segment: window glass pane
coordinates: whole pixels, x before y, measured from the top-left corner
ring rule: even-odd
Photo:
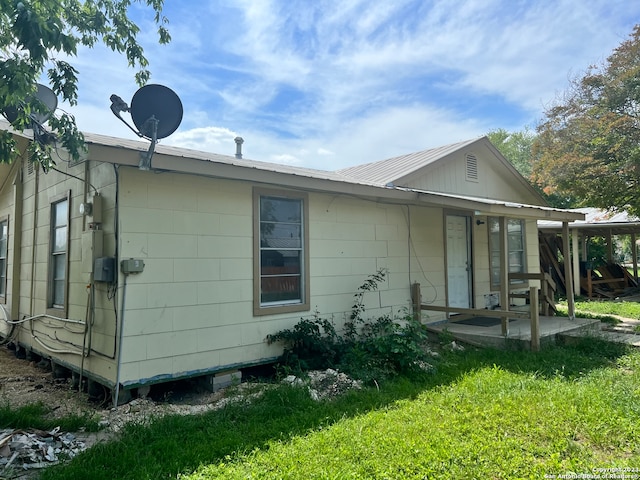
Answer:
[[[507,219],[507,238],[508,260],[508,271],[511,273],[523,273],[525,269],[524,263],[525,255],[524,230],[524,224],[522,220],[514,219]],[[488,220],[489,232],[491,280],[493,286],[500,286],[500,231],[498,218],[490,217]],[[525,280],[513,280],[512,283],[519,283]]]
[[[62,254],[53,256],[53,277],[52,300],[52,304],[55,306],[63,306],[64,304],[65,283],[66,265],[66,255]]]
[[[282,248],[301,248],[302,244],[301,239],[301,224],[261,222],[260,228],[261,230],[261,247]]]
[[[302,218],[302,202],[298,199],[291,199],[271,197],[261,197],[260,220],[263,221],[279,222],[300,223]]]
[[[520,250],[524,249],[523,248],[523,240],[521,235],[516,236],[510,235],[508,238],[508,245],[509,251]]]
[[[278,276],[276,277],[263,277],[261,280],[261,303],[284,302],[300,301],[301,297],[301,280],[300,276]]]
[[[297,250],[263,250],[261,253],[261,271],[263,276],[272,275],[280,275],[301,274],[301,251]]]
[[[67,241],[67,226],[57,227],[54,232],[54,239],[53,252],[62,252],[66,251]]]
[[[520,220],[509,219],[507,222],[507,232],[509,233],[513,233],[518,234],[522,232],[522,224]]]
[[[58,280],[53,282],[53,298],[52,300],[53,306],[64,306],[64,280]]]
[[[0,295],[5,295],[6,291],[6,260],[4,259],[0,259]]]
[[[7,251],[8,226],[6,221],[2,221],[4,222],[0,222],[0,257],[6,257]]]
[[[53,225],[56,227],[66,225],[67,221],[68,201],[65,200],[54,204],[54,221]]]
[[[66,268],[66,255],[62,254],[57,254],[59,255],[54,255],[53,260],[53,280],[62,280],[65,278]]]

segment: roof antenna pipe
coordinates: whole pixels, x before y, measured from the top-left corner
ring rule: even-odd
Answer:
[[[234,140],[236,144],[236,150],[235,157],[238,159],[242,159],[242,144],[244,143],[244,139],[241,137],[236,137]]]

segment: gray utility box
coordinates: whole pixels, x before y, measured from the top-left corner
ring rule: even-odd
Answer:
[[[139,259],[129,258],[130,259],[125,259],[121,261],[121,267],[122,273],[126,275],[131,274],[139,273],[143,272],[145,264],[143,260]]]
[[[100,257],[95,259],[94,264],[94,269],[93,276],[94,282],[98,282],[113,283],[115,280],[116,266],[116,262],[114,257]]]

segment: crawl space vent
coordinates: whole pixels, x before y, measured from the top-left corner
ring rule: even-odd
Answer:
[[[475,155],[471,154],[466,154],[466,179],[469,181],[478,181],[478,168],[477,159]]]

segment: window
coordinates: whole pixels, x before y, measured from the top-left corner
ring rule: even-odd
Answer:
[[[254,195],[254,314],[259,315],[307,310],[309,306],[308,257],[308,212],[306,195],[293,194],[256,189]]]
[[[7,279],[7,257],[8,235],[8,219],[4,219],[0,220],[0,297],[6,297]]]
[[[51,205],[50,257],[49,270],[49,290],[48,307],[55,309],[62,309],[66,310],[67,286],[68,249],[69,239],[69,197],[66,195],[63,199],[55,201]]]
[[[524,221],[517,219],[506,219],[507,230],[508,264],[509,273],[525,273],[525,260],[526,256],[525,247],[525,242]],[[491,284],[492,288],[498,288],[500,285],[500,228],[498,218],[493,217],[489,217],[489,237],[491,272]],[[523,280],[512,280],[512,284],[523,282]]]

